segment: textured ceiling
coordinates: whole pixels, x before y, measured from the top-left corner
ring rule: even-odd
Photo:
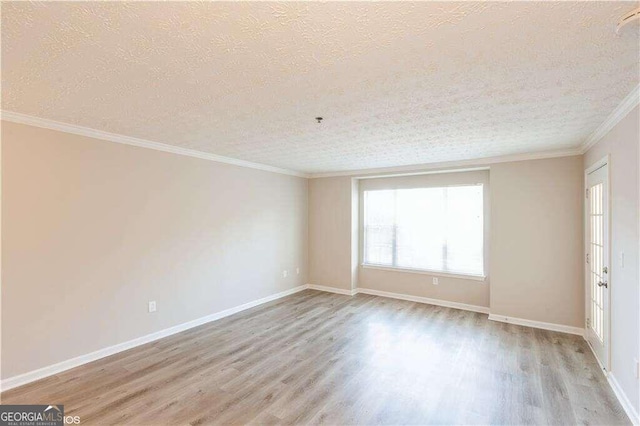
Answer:
[[[578,147],[639,82],[639,32],[637,23],[626,26],[618,38],[614,32],[617,19],[638,4],[626,2],[367,3],[123,2],[3,2],[2,7],[2,109],[297,171],[322,172],[439,162]],[[321,125],[313,119],[319,115],[325,118]]]

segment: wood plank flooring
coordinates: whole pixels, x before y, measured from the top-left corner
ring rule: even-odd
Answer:
[[[362,294],[353,297],[308,290],[184,332],[3,393],[2,404],[65,404],[65,415],[81,416],[81,424],[119,424],[142,425],[173,424],[502,424],[583,424],[606,425],[630,423],[607,383],[587,345],[581,337],[488,321],[487,315]]]

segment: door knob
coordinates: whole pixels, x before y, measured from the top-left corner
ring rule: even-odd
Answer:
[[[607,282],[603,282],[601,281],[596,284],[600,287],[603,287],[608,288],[608,284]]]

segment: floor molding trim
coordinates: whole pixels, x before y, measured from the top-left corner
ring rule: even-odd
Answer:
[[[132,348],[161,339],[198,326],[221,319],[242,311],[282,298],[301,291],[307,289],[306,284],[231,308],[184,323],[128,341],[108,347],[58,363],[12,377],[5,379],[0,382],[0,390],[4,391],[24,385],[62,372]]]
[[[307,283],[306,288],[310,289],[315,290],[333,293],[345,295],[354,296],[359,291],[355,290],[350,290],[337,288],[333,287],[317,285],[313,284],[308,284]]]
[[[585,332],[583,328],[564,325],[531,320],[495,314],[489,314],[489,320],[523,326],[571,334],[583,336]]]
[[[276,167],[209,153],[158,142],[143,139],[99,130],[67,123],[60,122],[10,111],[2,110],[0,113],[0,118],[6,121],[38,127],[117,143],[129,145],[187,156],[249,168],[261,170],[276,173],[308,178],[308,174],[306,173]]]
[[[640,418],[638,414],[635,410],[631,402],[623,390],[620,386],[614,375],[609,371],[606,376],[608,382],[613,391],[633,425],[640,425]]]
[[[585,152],[598,142],[638,105],[640,102],[640,84],[631,91],[611,113],[589,136],[582,145],[582,152]]]
[[[599,366],[605,377],[608,375],[607,370],[603,365],[597,355],[593,347],[587,338],[586,331],[585,329],[585,334],[582,336],[593,355]]]
[[[363,288],[358,288],[357,293],[373,295],[377,296],[422,303],[439,306],[464,310],[486,314],[489,314],[489,308],[480,306],[461,303],[442,300],[410,295]]]
[[[582,336],[598,364],[604,376],[619,402],[633,425],[640,425],[640,418],[626,394],[622,389],[612,373],[608,371],[602,364],[598,358],[593,347],[592,346],[585,336]]]

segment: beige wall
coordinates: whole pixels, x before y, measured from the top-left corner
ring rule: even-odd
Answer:
[[[396,271],[383,271],[360,268],[357,286],[392,292],[481,306],[489,306],[492,313],[501,315],[578,327],[582,327],[584,316],[582,269],[583,231],[582,189],[583,185],[582,156],[490,164],[490,245],[488,270],[490,285],[479,282],[454,278],[441,278],[439,286],[432,286],[430,276]],[[350,266],[347,262],[350,244],[351,177],[340,177],[311,179],[310,184],[310,274],[313,284],[347,288]]]
[[[583,327],[584,315],[583,270],[583,173],[581,156],[503,163],[492,165],[490,178],[491,184],[491,290],[490,305],[492,314],[578,327]]]
[[[382,270],[360,267],[358,287],[375,290],[453,302],[482,307],[489,307],[489,281],[477,281],[459,278],[439,276],[439,285],[432,285],[432,276],[427,274],[390,270]]]
[[[283,291],[307,282],[307,179],[223,164],[16,124],[3,122],[2,135],[2,375],[3,379],[75,357]],[[147,302],[157,300],[158,312],[147,314]],[[288,279],[281,276],[284,269],[290,270]]]
[[[639,208],[638,163],[640,132],[639,127],[640,119],[638,106],[621,121],[598,143],[586,152],[583,165],[585,169],[608,154],[610,158],[611,255],[609,279],[610,283],[611,309],[611,372],[614,376],[635,408],[637,413],[640,409],[639,381],[635,376],[635,364],[640,357],[639,336],[640,332],[639,279],[639,247],[640,237],[639,222],[640,212]],[[620,253],[624,253],[625,261],[623,267],[620,261]]]
[[[354,275],[352,268],[352,252],[351,248],[353,235],[352,228],[352,193],[353,185],[351,177],[336,177],[321,179],[310,179],[309,184],[309,280],[311,284],[327,286],[347,290],[352,289],[352,279]]]

